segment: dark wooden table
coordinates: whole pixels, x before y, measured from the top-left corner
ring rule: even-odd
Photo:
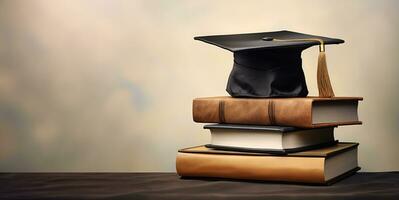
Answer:
[[[0,174],[0,199],[38,199],[42,200],[51,199],[161,199],[235,199],[239,200],[248,199],[360,199],[399,199],[399,172],[382,172],[378,173],[358,173],[355,175],[330,186],[318,186],[263,182],[236,181],[232,180],[208,179],[180,179],[175,173],[4,173]]]

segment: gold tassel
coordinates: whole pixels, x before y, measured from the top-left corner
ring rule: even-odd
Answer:
[[[333,97],[335,96],[333,90],[330,80],[327,67],[326,56],[324,50],[324,44],[321,44],[320,51],[318,58],[317,75],[317,80],[319,95],[319,97],[327,97],[325,98]]]
[[[320,43],[319,50],[320,51],[318,59],[317,76],[317,80],[319,95],[319,97],[328,98],[333,97],[335,96],[333,90],[330,80],[327,67],[325,51],[325,47],[324,42],[322,39],[316,38],[307,38],[305,39],[272,39],[275,41],[317,41]]]

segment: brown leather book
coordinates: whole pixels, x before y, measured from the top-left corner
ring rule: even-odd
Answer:
[[[345,125],[359,124],[363,123],[358,118],[358,102],[363,99],[360,97],[344,97],[324,98],[316,97],[294,98],[244,98],[222,97],[206,97],[204,98],[197,98],[193,100],[193,118],[195,122],[208,123],[252,124],[257,125],[268,125],[291,126],[306,128],[312,128]]]
[[[195,147],[179,150],[176,160],[176,169],[178,174],[183,177],[212,177],[234,179],[273,181],[294,182],[314,184],[331,184],[359,170],[357,156],[357,143],[338,143],[336,145],[320,149],[312,150],[289,154],[285,156],[278,156],[264,153],[229,151],[216,150],[202,146]]]

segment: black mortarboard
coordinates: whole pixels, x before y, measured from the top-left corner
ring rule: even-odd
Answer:
[[[330,38],[287,31],[278,31],[276,32],[269,32],[242,34],[205,36],[195,37],[194,39],[218,46],[234,53],[234,65],[229,77],[226,90],[232,97],[302,97],[307,96],[308,92],[302,67],[301,52],[310,47],[316,45],[320,45],[320,51],[318,69],[317,75],[319,92],[319,96],[324,97],[330,97],[334,96],[328,75],[324,51],[324,44],[337,44],[345,42],[340,39]]]

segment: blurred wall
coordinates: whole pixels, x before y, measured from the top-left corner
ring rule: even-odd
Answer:
[[[238,33],[281,30],[285,29],[314,34],[342,38],[346,44],[327,46],[329,70],[336,94],[340,96],[364,96],[359,112],[364,125],[341,127],[336,130],[338,140],[360,142],[360,164],[364,171],[399,170],[399,107],[397,102],[399,98],[399,55],[399,19],[399,1],[330,1],[172,1],[123,1],[119,0],[47,1],[4,1],[0,2],[0,171],[174,171],[176,150],[180,148],[207,143],[210,139],[207,131],[202,129],[202,125],[193,123],[191,115],[192,98],[204,96],[226,95],[225,86],[232,64],[232,53],[192,39],[198,35]],[[316,64],[318,49],[314,47],[305,51],[302,56],[307,82],[311,95],[317,95],[316,78]]]

